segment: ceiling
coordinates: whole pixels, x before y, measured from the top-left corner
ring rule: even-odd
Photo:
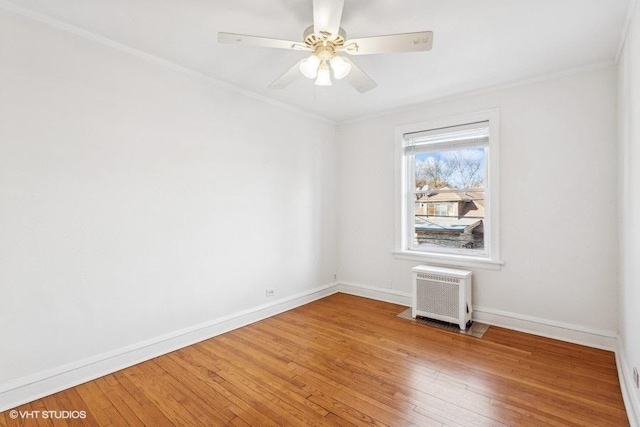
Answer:
[[[359,56],[350,58],[377,83],[379,87],[360,95],[345,81],[338,81],[330,88],[316,87],[313,82],[302,77],[283,90],[268,89],[269,83],[307,54],[300,52],[216,43],[217,32],[222,31],[301,41],[304,29],[312,24],[312,0],[83,0],[11,0],[6,3],[64,22],[136,49],[170,61],[241,88],[282,102],[309,113],[339,122],[485,87],[507,83],[615,60],[630,0],[345,0],[342,26],[351,38],[429,30],[434,32],[433,51],[427,52]]]

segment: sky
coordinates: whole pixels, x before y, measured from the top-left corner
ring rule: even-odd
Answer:
[[[453,159],[457,157],[465,166],[452,170],[448,178],[450,185],[458,188],[465,182],[476,181],[474,182],[484,183],[485,164],[485,147],[479,147],[477,148],[469,148],[454,150],[445,150],[422,153],[414,155],[416,179],[425,175],[421,172],[425,167],[439,163],[443,170],[451,170],[451,166]]]

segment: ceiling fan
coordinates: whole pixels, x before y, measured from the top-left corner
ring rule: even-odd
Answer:
[[[377,84],[351,61],[346,57],[338,54],[344,52],[350,55],[361,55],[404,52],[427,51],[432,48],[433,33],[428,31],[360,38],[347,40],[345,31],[340,27],[340,23],[344,6],[344,0],[313,0],[313,25],[304,30],[302,42],[284,40],[223,32],[218,32],[218,42],[223,43],[240,44],[311,52],[310,56],[297,63],[268,86],[274,89],[283,89],[301,75],[314,80],[317,86],[332,86],[331,72],[336,80],[345,78],[358,92],[363,93],[375,88]]]

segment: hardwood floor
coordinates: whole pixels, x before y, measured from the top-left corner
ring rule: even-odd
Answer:
[[[63,425],[136,426],[195,425],[270,426],[282,425],[391,426],[628,426],[612,353],[490,326],[482,339],[435,329],[396,317],[405,307],[342,294],[336,294],[302,307],[19,407],[17,411],[86,411],[86,418],[70,421],[39,418],[11,420],[8,410],[0,415],[0,425],[51,426]]]

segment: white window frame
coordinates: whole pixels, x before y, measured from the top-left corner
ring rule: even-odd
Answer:
[[[395,127],[395,207],[395,247],[393,253],[396,259],[410,260],[450,266],[475,267],[498,270],[502,264],[500,255],[499,210],[499,109],[483,111],[436,119],[423,122],[408,124]],[[487,152],[486,169],[488,185],[485,186],[485,248],[484,253],[480,254],[467,250],[454,251],[448,250],[440,251],[436,249],[426,251],[411,249],[409,228],[412,222],[409,218],[410,211],[408,198],[412,197],[412,191],[409,187],[408,164],[405,153],[405,135],[407,134],[475,123],[489,121],[489,143]]]

